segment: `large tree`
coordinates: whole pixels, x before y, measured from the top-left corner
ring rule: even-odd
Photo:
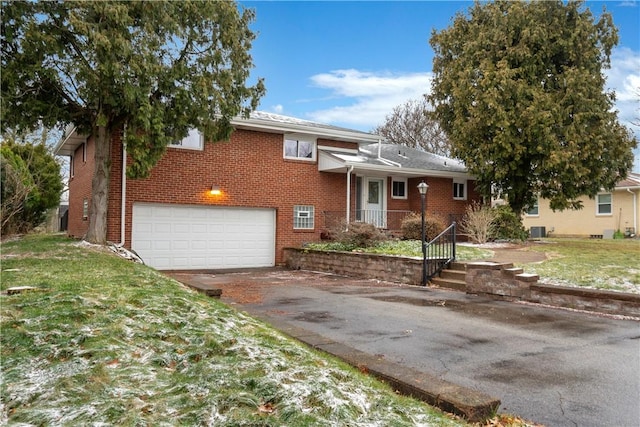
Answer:
[[[264,92],[263,81],[259,80],[252,86],[246,85],[253,63],[249,52],[255,35],[248,27],[255,17],[252,10],[239,10],[235,2],[227,1],[60,1],[50,2],[14,1],[2,2],[2,117],[2,128],[29,129],[41,124],[45,126],[74,124],[79,132],[93,137],[96,144],[90,222],[86,239],[95,243],[106,243],[106,220],[110,166],[109,155],[112,135],[126,128],[126,146],[130,159],[127,172],[131,178],[146,176],[164,153],[168,144],[186,136],[190,128],[200,129],[208,142],[228,139],[232,130],[230,119],[237,115],[247,116],[257,105]]]
[[[582,2],[554,0],[525,2],[502,1],[475,3],[466,14],[458,14],[448,29],[433,31],[430,42],[435,51],[430,99],[435,105],[435,113],[452,143],[452,154],[462,160],[476,177],[483,193],[505,196],[516,213],[533,204],[537,195],[549,200],[551,209],[580,208],[580,196],[595,196],[602,188],[610,189],[627,174],[633,160],[632,150],[638,143],[629,130],[620,124],[614,106],[615,94],[606,90],[603,69],[610,67],[610,53],[619,40],[610,14],[603,12],[597,20]]]
[[[436,120],[431,116],[430,105],[425,96],[417,100],[410,100],[401,105],[395,107],[391,113],[385,117],[384,123],[375,128],[373,132],[383,136],[393,143],[419,149],[428,152],[445,156],[450,154],[449,141]]]

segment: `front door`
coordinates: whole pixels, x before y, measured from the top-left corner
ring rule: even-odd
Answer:
[[[385,201],[384,184],[385,180],[378,178],[367,178],[366,181],[364,198],[364,207],[365,205],[364,218],[365,222],[373,224],[379,228],[386,228],[386,213],[384,209],[384,199]]]

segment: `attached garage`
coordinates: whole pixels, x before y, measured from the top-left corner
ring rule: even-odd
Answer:
[[[244,268],[254,267],[266,267],[275,265],[275,209],[236,208],[137,203],[133,205],[132,247],[148,265],[161,270]]]

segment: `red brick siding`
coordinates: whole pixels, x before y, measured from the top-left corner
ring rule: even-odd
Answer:
[[[203,151],[169,148],[147,179],[128,179],[126,187],[125,246],[131,247],[132,204],[138,202],[239,207],[272,208],[276,210],[276,263],[282,263],[283,247],[298,246],[305,242],[319,240],[324,222],[323,211],[344,212],[346,205],[346,174],[340,173],[318,172],[316,162],[283,159],[283,135],[245,130],[237,130],[232,136],[230,142],[206,143]],[[82,198],[90,196],[93,167],[93,141],[89,142],[86,164],[78,164],[78,155],[75,156],[75,174],[70,183],[70,205],[69,234],[80,237],[85,234],[89,221],[82,221]],[[120,241],[120,212],[122,163],[120,134],[113,137],[107,239],[116,242]],[[452,197],[452,179],[427,178],[430,187],[427,199],[428,210],[456,213],[464,213],[466,201],[454,201]],[[408,200],[391,199],[391,185],[388,181],[388,209],[420,211],[420,198],[416,187],[421,178],[408,179]],[[315,230],[293,230],[293,205],[313,205],[315,209]],[[357,149],[357,144],[318,139],[318,145]],[[356,208],[355,173],[351,182],[351,205]],[[213,197],[209,191],[212,185],[219,186],[223,194]]]
[[[85,198],[89,202],[90,208],[92,178],[94,170],[94,152],[95,146],[93,140],[89,140],[86,144],[79,146],[75,152],[71,160],[73,163],[71,169],[74,175],[69,178],[69,206],[68,229],[68,234],[73,237],[81,238],[85,235],[88,229],[89,221],[88,217],[83,219],[83,202]],[[86,154],[82,154],[86,148]]]

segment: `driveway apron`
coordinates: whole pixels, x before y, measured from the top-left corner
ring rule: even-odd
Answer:
[[[499,412],[514,414],[548,426],[640,426],[640,320],[591,314],[521,303],[501,301],[442,289],[417,287],[310,272],[272,269],[218,272],[173,272],[167,273],[181,282],[222,288],[222,301],[278,327],[288,326],[309,331],[387,361],[430,374],[440,379],[499,398],[503,402]]]

